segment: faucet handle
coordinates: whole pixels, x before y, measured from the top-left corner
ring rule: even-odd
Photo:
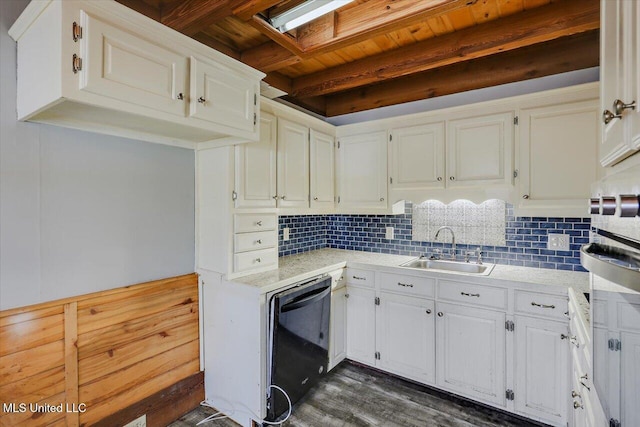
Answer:
[[[433,251],[432,255],[429,258],[433,260],[439,260],[442,253],[442,250],[439,248],[434,248]]]
[[[481,246],[480,246],[476,249],[477,255],[477,264],[481,265],[483,264],[482,257],[484,253]]]

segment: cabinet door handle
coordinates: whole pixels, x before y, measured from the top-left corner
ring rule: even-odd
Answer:
[[[621,116],[621,115],[625,109],[630,109],[635,110],[636,105],[636,101],[635,100],[630,103],[626,104],[622,101],[620,99],[616,99],[613,104],[614,114]]]
[[[285,200],[286,196],[285,197],[284,195],[280,197],[282,200]]]
[[[583,405],[576,401],[574,401],[573,404],[574,409],[582,408],[583,410]]]
[[[184,96],[183,93],[178,93],[177,98],[179,100],[184,100]]]
[[[407,284],[399,282],[398,281],[398,286],[406,287],[410,287],[411,289],[413,286],[413,284]]]
[[[443,315],[443,312],[439,312],[437,313],[438,317],[443,317],[444,313]]]
[[[257,239],[255,243],[259,245],[263,244],[262,243],[262,240],[261,239]]]
[[[343,295],[346,296],[344,297],[348,299],[350,295],[348,294]]]
[[[382,198],[379,199],[380,202],[383,202],[384,200],[383,196]]]
[[[473,294],[464,292],[461,292],[461,295],[471,297],[480,297],[480,294],[478,293]]]
[[[442,181],[443,179],[443,178],[439,176],[438,178],[437,176],[437,181]]]
[[[614,119],[618,118],[619,119],[623,118],[622,117],[621,115],[614,115],[612,112],[608,110],[604,110],[602,116],[602,117],[604,124],[608,124],[610,122]]]
[[[313,199],[314,201],[318,201],[318,197],[314,197]]]
[[[255,225],[261,227],[262,225],[262,221],[258,221],[254,224],[257,224]]]
[[[570,337],[570,336],[565,334],[561,334],[561,338],[562,340],[567,339],[571,338]]]
[[[432,312],[432,310],[430,309],[426,309],[426,314],[431,314]]]
[[[454,176],[450,176],[449,178],[452,182],[453,180],[454,182],[455,178]]]
[[[526,200],[529,199],[530,196],[527,194],[525,194],[521,197]]]
[[[580,397],[582,396],[574,390],[572,390],[571,395],[573,398]]]
[[[271,197],[275,200],[279,199],[278,198],[278,197],[279,196],[275,195]]]
[[[200,97],[197,99],[198,103],[204,104],[206,102],[205,98],[201,96],[202,97]]]
[[[258,263],[262,262],[261,261],[261,258],[256,258],[254,261]]]
[[[351,277],[354,279],[359,280],[367,280],[365,279],[367,278],[363,277],[356,276],[355,275]]]
[[[540,304],[535,302],[531,302],[531,305],[534,306],[546,309],[548,308],[551,309],[555,309],[555,305],[550,305]]]

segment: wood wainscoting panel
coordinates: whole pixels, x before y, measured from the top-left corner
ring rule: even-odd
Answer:
[[[124,425],[147,411],[134,416],[134,412],[148,409],[150,419],[166,424],[197,406],[204,394],[202,376],[200,370],[198,284],[196,273],[182,276],[0,312],[0,401],[10,403],[64,405],[64,409],[86,405],[86,412],[25,412],[0,412],[0,426],[90,425],[111,419],[115,413]],[[163,406],[150,405],[146,400],[158,394],[172,396],[177,402],[165,402]],[[153,422],[147,425],[164,425]]]

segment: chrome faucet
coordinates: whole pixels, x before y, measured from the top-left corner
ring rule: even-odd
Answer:
[[[439,235],[442,230],[448,230],[451,232],[452,236],[452,250],[451,259],[455,261],[456,255],[456,247],[455,234],[452,228],[448,226],[441,226],[437,231],[435,235],[435,239],[437,240]]]

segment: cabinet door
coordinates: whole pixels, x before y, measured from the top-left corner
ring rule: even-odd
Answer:
[[[310,132],[310,191],[311,201],[310,203],[312,208],[330,208],[334,206],[334,190],[335,186],[334,161],[334,137],[312,130]]]
[[[436,376],[438,386],[471,398],[505,407],[505,313],[438,302],[437,307],[436,328]]]
[[[589,198],[591,184],[599,179],[600,167],[597,158],[597,153],[599,141],[598,122],[600,114],[598,100],[579,102],[522,110],[520,117],[520,188],[518,209],[531,209],[531,216],[539,216],[555,209],[558,216],[585,216],[585,200]]]
[[[513,112],[496,114],[448,121],[447,148],[447,187],[460,187],[493,184],[511,184],[513,179],[513,147],[514,143],[513,128]]]
[[[624,13],[625,19],[625,29],[627,42],[625,46],[629,59],[625,77],[627,89],[623,101],[627,103],[635,102],[635,109],[626,109],[624,113],[627,123],[628,139],[633,150],[640,150],[640,2],[636,1],[624,2],[626,9]]]
[[[92,93],[159,111],[184,117],[186,113],[186,85],[188,58],[124,30],[112,26],[94,17],[83,12],[82,16],[84,24],[85,34],[82,40],[82,55],[85,72],[81,73],[80,89]]]
[[[622,332],[621,337],[622,346],[621,352],[621,426],[640,426],[640,338],[639,334],[628,333]]]
[[[375,290],[348,286],[347,291],[347,358],[373,366],[375,365],[375,320],[376,316],[375,305]]]
[[[332,292],[331,301],[330,334],[329,371],[346,358],[347,307],[346,286]]]
[[[381,292],[376,328],[376,341],[380,359],[377,366],[385,370],[422,383],[435,384],[435,324],[434,301],[386,292]]]
[[[339,138],[338,161],[339,166],[338,187],[339,207],[352,209],[363,208],[387,208],[387,135],[385,131]]]
[[[601,88],[601,112],[606,110],[613,111],[613,102],[617,99],[625,99],[625,69],[628,65],[630,59],[627,55],[631,53],[625,48],[624,43],[629,31],[625,26],[625,20],[624,16],[629,10],[623,10],[636,1],[610,0],[601,0],[601,50],[600,54],[601,62],[600,72]],[[624,130],[625,120],[614,119],[605,125],[600,117],[599,123],[602,123],[602,139],[599,152],[601,162],[603,166],[609,166],[625,158],[631,153],[632,149],[625,139]]]
[[[260,141],[242,144],[235,146],[235,184],[237,196],[235,203],[235,208],[256,207],[276,207],[276,140],[277,136],[276,117],[263,112],[260,119]]]
[[[200,58],[191,57],[191,67],[190,116],[219,125],[234,131],[240,131],[240,135],[253,135],[257,122],[257,95],[255,82],[228,68],[222,64],[209,62]]]
[[[309,128],[284,119],[278,119],[277,169],[278,203],[279,207],[309,207]]]
[[[444,149],[444,121],[420,126],[406,127],[392,130],[392,138],[390,144],[390,187],[399,189],[410,188],[444,188],[445,184],[444,175],[444,160],[445,156]]]
[[[569,344],[567,340],[562,338],[562,334],[568,334],[568,327],[566,323],[531,318],[524,316],[515,316],[515,383],[514,387],[516,412],[545,420],[549,423],[555,425],[564,424],[566,420],[567,400],[570,396],[568,385],[569,377]]]

